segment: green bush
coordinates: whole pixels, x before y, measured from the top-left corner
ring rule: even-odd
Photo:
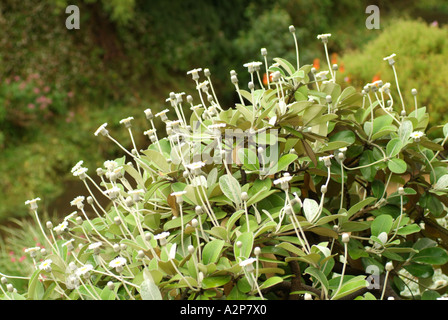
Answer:
[[[275,57],[268,65],[272,80],[265,86],[259,76],[268,60],[269,51],[262,51],[261,61],[244,64],[252,80],[244,90],[235,71],[231,71],[231,81],[240,100],[233,108],[225,108],[216,97],[208,69],[188,71],[197,87],[196,98],[182,93],[171,93],[168,100],[170,108],[155,114],[149,109],[143,110],[149,126],[144,133],[150,143],[141,149],[134,142],[135,129],[133,116],[119,121],[131,142],[131,150],[122,146],[114,137],[111,127],[104,123],[95,132],[102,144],[109,142],[124,150],[123,157],[106,161],[96,171],[102,182],[97,185],[90,170],[80,161],[71,169],[88,191],[71,201],[72,211],[60,224],[42,223],[38,211],[39,197],[26,202],[46,240],[44,253],[39,246],[28,250],[35,264],[35,271],[29,277],[28,290],[20,291],[7,281],[14,276],[2,274],[2,299],[300,299],[438,299],[446,295],[446,281],[435,279],[445,273],[448,260],[445,222],[448,186],[448,169],[443,146],[448,138],[448,125],[428,127],[428,114],[423,106],[412,112],[403,112],[396,104],[388,106],[393,87],[386,83],[369,86],[361,94],[352,87],[342,88],[335,80],[337,68],[316,73],[311,65]],[[99,190],[111,202],[107,208],[101,206],[92,190]],[[322,41],[327,55],[328,35],[320,35],[316,41]],[[157,122],[166,124],[166,136],[154,127]],[[412,283],[418,283],[418,288],[406,293]],[[291,26],[290,30],[295,40],[295,29]]]
[[[447,121],[445,109],[448,99],[446,94],[444,74],[448,71],[448,63],[446,59],[448,48],[448,28],[433,26],[421,21],[399,20],[391,23],[385,27],[379,37],[367,43],[360,50],[344,54],[342,58],[345,65],[345,74],[350,80],[352,85],[361,88],[374,80],[382,79],[394,83],[394,74],[392,69],[382,61],[383,57],[393,54],[397,54],[398,78],[405,105],[408,112],[414,110],[414,98],[410,93],[415,87],[418,91],[418,104],[428,108],[432,122]],[[396,91],[393,96],[396,103],[400,105],[400,97]]]

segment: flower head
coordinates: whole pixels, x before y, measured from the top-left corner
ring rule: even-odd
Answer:
[[[159,117],[163,120],[161,121],[166,121],[168,119],[166,115],[167,112],[168,114],[169,110],[170,109],[165,109],[155,115],[157,117]]]
[[[50,259],[48,259],[44,260],[39,266],[39,269],[42,270],[47,271],[45,272],[50,272],[51,270],[51,264],[54,262]]]
[[[192,163],[186,165],[187,168],[191,170],[198,170],[204,166],[205,166],[205,163],[201,161]]]
[[[262,64],[262,62],[255,61],[253,62],[245,63],[243,66],[248,68],[248,72],[251,73],[252,73],[258,69],[259,69],[259,68]]]
[[[87,274],[92,270],[93,270],[93,266],[91,264],[87,264],[81,267],[76,270],[76,275],[79,276],[83,276]]]
[[[99,135],[97,134],[100,134],[104,136],[108,135],[108,131],[109,130],[105,129],[107,125],[107,123],[102,124],[95,132],[94,135],[97,136]]]
[[[86,172],[89,170],[87,169],[88,168],[82,167],[73,172],[73,176],[76,176],[80,178],[81,179],[85,179],[86,177]]]
[[[127,117],[127,118],[120,120],[119,124],[120,122],[120,124],[124,124],[126,128],[132,127],[131,126],[131,121],[135,118],[131,117]]]
[[[239,264],[241,267],[245,267],[253,264],[256,260],[256,258],[249,258],[245,260],[240,262]]]
[[[102,246],[102,242],[100,241],[96,242],[95,242],[89,245],[88,248],[88,249],[93,250],[98,248]]]
[[[317,36],[317,40],[318,39],[322,40],[323,43],[328,43],[328,38],[331,37],[331,34],[327,33],[329,34],[321,34]]]
[[[71,173],[73,173],[81,168],[82,168],[83,160],[81,160],[71,169]]]
[[[332,158],[335,156],[331,154],[331,155],[319,157],[319,161],[324,161],[325,166],[327,167],[331,166],[331,158]]]
[[[187,72],[187,74],[191,75],[193,80],[195,80],[195,81],[199,79],[199,72],[202,71],[202,68],[197,68],[193,69]]]
[[[161,233],[160,233],[156,235],[154,235],[154,239],[157,240],[165,239],[171,234],[168,232],[163,232]]]
[[[289,182],[292,178],[290,175],[284,175],[284,176],[273,181],[274,185],[281,184]]]
[[[85,197],[83,196],[79,196],[75,198],[69,203],[73,206],[75,206],[75,205],[80,209],[84,206],[83,202],[85,199]]]
[[[394,57],[396,57],[396,54],[394,53],[390,55],[391,56],[385,57],[383,59],[384,61],[388,61],[390,65],[396,64],[395,63]]]
[[[420,131],[414,131],[416,132],[412,132],[410,136],[415,140],[413,141],[419,142],[420,140],[424,135],[424,133]]]
[[[112,268],[122,267],[126,264],[127,260],[124,258],[119,256],[119,257],[116,258],[109,262],[109,267]]]
[[[40,198],[36,198],[34,199],[25,201],[25,205],[29,205],[32,210],[36,210],[38,208],[37,204],[37,200],[38,201],[42,200]]]
[[[65,220],[57,226],[52,229],[59,234],[60,233],[66,230],[68,226],[68,222],[69,221]]]

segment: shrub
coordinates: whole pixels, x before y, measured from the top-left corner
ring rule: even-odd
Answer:
[[[418,104],[427,107],[433,123],[447,120],[444,109],[448,101],[445,92],[445,81],[443,76],[448,68],[446,57],[448,46],[448,28],[434,26],[421,21],[397,20],[387,26],[377,38],[365,44],[361,50],[345,54],[342,58],[345,64],[345,74],[350,80],[352,85],[361,88],[367,83],[380,79],[394,79],[394,71],[381,61],[384,55],[396,53],[398,70],[397,74],[404,102],[408,112],[412,111],[414,107],[414,97],[410,94],[412,89],[418,88]],[[394,91],[393,98],[397,103],[401,103],[399,93]],[[343,76],[338,80],[343,80]]]
[[[267,71],[271,76],[264,86],[259,72],[267,64],[268,50],[262,49],[261,62],[245,63],[251,79],[247,90],[241,89],[236,71],[229,72],[239,98],[234,108],[224,108],[216,97],[208,69],[195,69],[188,72],[196,84],[199,103],[190,95],[171,93],[168,99],[172,108],[153,114],[149,108],[144,111],[150,127],[144,133],[150,140],[149,146],[139,150],[135,144],[132,117],[120,120],[133,146],[129,152],[114,138],[105,123],[95,131],[95,136],[118,145],[125,152],[122,158],[104,161],[104,166],[95,170],[103,182],[98,186],[81,160],[71,170],[86,187],[87,193],[76,198],[70,203],[77,209],[57,225],[40,223],[38,209],[39,198],[27,201],[39,227],[46,238],[44,255],[38,247],[30,250],[36,269],[29,277],[28,291],[20,292],[8,284],[8,275],[3,275],[2,298],[51,299],[387,299],[438,299],[446,293],[446,283],[434,278],[445,273],[448,260],[445,223],[448,177],[444,147],[448,134],[448,125],[429,128],[426,108],[419,105],[413,112],[403,111],[399,103],[389,103],[393,84],[376,82],[360,93],[351,87],[343,88],[336,83],[337,65],[317,74],[311,65],[300,65],[300,50],[296,52],[297,60],[293,63],[277,57]],[[110,206],[103,209],[93,191],[97,189],[110,200]],[[167,125],[165,138],[153,125],[158,120]],[[328,57],[327,46],[331,34],[318,35]],[[404,294],[410,282],[419,283],[419,289]],[[384,63],[394,67],[394,56],[389,56]],[[290,31],[295,41],[295,30],[292,25]]]

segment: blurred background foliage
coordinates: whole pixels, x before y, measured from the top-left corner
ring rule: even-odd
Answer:
[[[260,48],[267,48],[269,59],[279,56],[294,60],[294,43],[287,27],[293,23],[300,43],[301,62],[325,68],[322,44],[315,37],[322,33],[333,33],[329,45],[333,61],[340,65],[341,79],[361,88],[377,75],[392,83],[391,71],[381,58],[392,53],[397,53],[397,67],[401,88],[410,104],[409,92],[414,86],[419,90],[421,102],[429,107],[436,121],[446,119],[447,85],[443,78],[448,65],[445,58],[448,48],[447,28],[448,5],[440,1],[399,0],[395,1],[307,0],[236,0],[218,1],[196,0],[169,1],[159,0],[58,0],[32,1],[0,0],[0,164],[0,222],[12,217],[28,216],[23,201],[36,197],[42,198],[41,206],[51,213],[67,214],[70,210],[69,202],[84,189],[81,183],[74,183],[69,171],[75,163],[82,159],[92,172],[107,159],[112,159],[120,154],[113,144],[92,135],[99,125],[107,121],[112,135],[120,141],[128,141],[127,132],[118,126],[119,120],[129,116],[134,116],[139,145],[144,146],[148,140],[141,133],[148,128],[142,111],[148,107],[159,111],[169,106],[165,101],[170,92],[192,92],[195,83],[185,73],[192,68],[210,68],[215,88],[223,105],[231,106],[235,100],[235,93],[228,72],[233,69],[238,72],[241,83],[247,83],[248,79],[243,63],[261,60]],[[371,4],[379,5],[381,15],[381,28],[370,30],[365,27],[366,7]],[[67,30],[65,7],[75,3],[80,9],[80,30]]]

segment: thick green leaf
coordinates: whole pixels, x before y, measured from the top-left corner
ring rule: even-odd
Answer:
[[[309,274],[318,280],[322,286],[326,293],[329,289],[329,284],[327,278],[323,272],[317,268],[311,266],[304,270],[305,273]]]
[[[209,242],[204,246],[202,256],[202,260],[205,265],[212,263],[216,263],[218,260],[221,253],[221,251],[225,243],[224,241],[219,239],[216,239]]]
[[[283,155],[278,161],[277,165],[275,167],[275,165],[269,170],[269,174],[274,174],[280,171],[285,170],[286,170],[291,163],[295,161],[298,157],[296,154],[285,154],[287,155]]]
[[[384,232],[388,234],[390,231],[392,227],[393,223],[393,219],[390,215],[384,214],[381,215],[375,218],[371,225],[371,234],[377,237],[380,233]]]
[[[447,252],[443,249],[438,247],[432,247],[430,248],[426,248],[422,250],[418,253],[413,256],[412,259],[413,262],[428,264],[433,265],[443,265],[448,262],[448,256]]]
[[[355,292],[368,286],[368,282],[365,280],[365,276],[357,276],[343,283],[339,292],[335,293],[336,295],[331,298],[335,300],[336,300]]]
[[[403,141],[398,138],[394,138],[389,141],[386,147],[386,153],[388,157],[395,157],[401,150],[403,146]]]
[[[270,287],[279,283],[283,282],[283,280],[282,278],[277,276],[274,276],[269,278],[260,285],[260,289],[264,289]]]
[[[398,158],[394,158],[389,161],[388,162],[388,167],[391,172],[398,174],[403,174],[405,171],[406,173],[407,166],[406,162],[403,160]]]
[[[369,198],[364,199],[352,206],[350,208],[347,212],[347,217],[349,218],[361,210],[366,206],[370,204],[377,199],[374,197],[367,197]]]
[[[316,201],[312,199],[306,198],[303,202],[303,206],[304,214],[308,222],[309,221],[311,223],[314,221],[317,216],[319,212],[319,205]]]
[[[410,263],[410,264],[404,266],[404,269],[410,273],[412,275],[419,278],[428,278],[433,276],[434,272],[434,270],[432,266],[425,264]]]
[[[329,139],[330,142],[340,141],[345,142],[349,145],[353,144],[356,141],[356,137],[353,131],[349,130],[346,130],[335,133]]]
[[[221,276],[216,276],[208,277],[204,278],[202,282],[202,286],[206,289],[211,288],[220,287],[224,285],[230,281],[232,277],[229,275],[223,275]]]
[[[222,176],[219,179],[219,184],[221,189],[225,196],[238,206],[239,205],[241,204],[241,193],[242,193],[240,184],[239,183],[233,176],[227,174]]]
[[[240,259],[241,261],[249,258],[251,254],[253,249],[254,237],[252,232],[243,232],[236,240],[234,246],[234,250],[235,258]],[[237,243],[241,243],[241,247],[238,246]]]

